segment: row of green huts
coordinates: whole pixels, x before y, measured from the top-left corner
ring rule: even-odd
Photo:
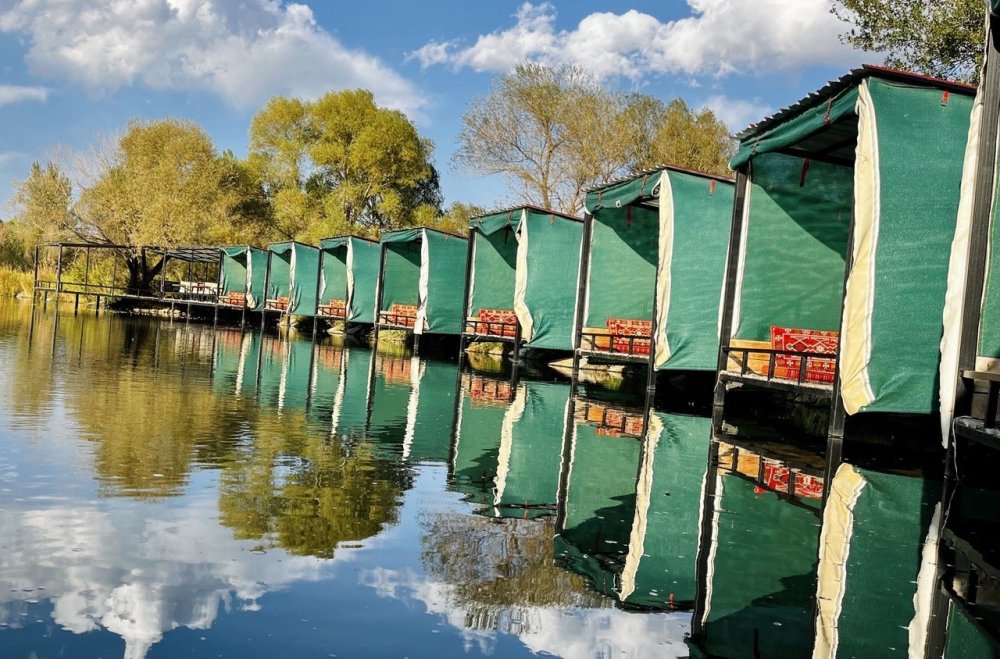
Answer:
[[[520,206],[473,218],[467,237],[422,227],[385,232],[379,243],[353,236],[330,237],[316,246],[284,241],[262,250],[248,246],[222,249],[216,304],[272,315],[305,316],[431,335],[513,343],[515,355],[526,349],[572,352],[574,374],[582,361],[648,364],[650,390],[659,371],[717,372],[715,429],[723,430],[727,395],[748,386],[814,396],[829,401],[829,437],[842,437],[847,416],[863,413],[933,416],[943,405],[945,429],[953,409],[965,410],[955,389],[956,373],[1000,370],[1000,323],[996,311],[998,292],[991,225],[993,159],[978,155],[985,127],[996,133],[996,108],[984,108],[972,86],[866,65],[741,132],[731,178],[664,166],[588,191],[583,219],[532,206]],[[970,220],[977,193],[986,219]],[[957,367],[957,336],[964,336],[962,367]],[[1000,387],[989,385],[993,411]],[[990,185],[976,183],[985,170]]]

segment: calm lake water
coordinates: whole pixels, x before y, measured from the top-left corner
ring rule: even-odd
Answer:
[[[543,654],[577,657],[804,656],[836,650],[840,656],[915,656],[946,632],[950,657],[990,652],[994,605],[989,597],[941,597],[962,585],[939,568],[941,481],[897,462],[844,464],[828,484],[821,453],[782,446],[738,446],[712,440],[708,417],[606,401],[595,391],[571,400],[569,384],[544,377],[512,383],[499,374],[459,373],[457,363],[373,353],[368,350],[195,324],[48,310],[19,302],[0,304],[0,656],[512,656]],[[987,524],[977,517],[964,538]],[[987,572],[977,588],[994,588]],[[824,486],[832,502],[823,515]]]

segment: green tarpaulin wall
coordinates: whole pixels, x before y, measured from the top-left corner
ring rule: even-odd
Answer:
[[[657,306],[656,365],[658,369],[715,371],[718,364],[718,324],[719,304],[725,272],[735,188],[730,181],[673,170],[664,170],[660,193],[660,246],[656,288]]]
[[[887,655],[894,651],[904,652],[910,641],[909,625],[917,614],[915,605],[929,615],[932,593],[928,588],[925,602],[918,598],[918,585],[935,581],[937,528],[931,528],[936,506],[940,501],[940,483],[929,482],[920,477],[876,472],[842,464],[834,477],[825,511],[819,551],[819,614],[817,618],[817,646],[820,656],[854,657]],[[923,642],[917,647],[910,647],[910,651],[923,655]]]
[[[622,576],[620,598],[626,603],[651,607],[680,606],[692,604],[696,594],[696,566],[702,489],[705,478],[711,430],[711,418],[678,415],[653,411],[651,415],[636,492],[636,510]]]
[[[636,477],[640,462],[641,440],[629,437],[612,437],[599,435],[597,425],[582,423],[575,424],[571,463],[568,479],[565,507],[565,521],[561,534],[585,554],[618,557],[626,551],[635,510]]]
[[[948,615],[948,623],[945,650],[943,655],[945,659],[967,659],[971,657],[991,658],[1000,657],[1000,646],[990,638],[986,631],[957,603],[952,603]]]
[[[517,251],[517,242],[513,226],[507,224],[488,234],[473,223],[472,238],[474,242],[473,251],[473,260],[470,277],[470,298],[468,308],[469,317],[477,317],[481,309],[514,310],[514,294]]]
[[[839,331],[847,246],[852,204],[853,170],[848,167],[810,161],[804,182],[802,176],[805,160],[769,152],[752,160],[749,218],[746,231],[739,304],[739,322],[734,328],[734,336],[741,339],[770,340],[770,326]]]
[[[268,300],[287,295],[289,302],[288,313],[306,316],[316,315],[319,278],[319,248],[294,242],[270,244],[268,248],[271,253],[268,284]]]
[[[245,293],[247,297],[246,305],[251,311],[259,311],[264,306],[264,281],[267,275],[267,251],[248,246],[234,246],[221,249],[223,253],[220,294],[225,295],[232,293]]]
[[[427,360],[423,362],[423,368],[417,385],[415,418],[408,420],[408,432],[404,442],[404,456],[415,462],[427,461],[444,463],[448,461],[451,447],[451,433],[454,421],[456,388],[457,366],[453,363]]]
[[[452,480],[455,491],[465,495],[466,500],[482,505],[493,505],[495,480],[497,474],[502,427],[508,406],[497,404],[484,404],[474,401],[468,389],[463,387],[460,415],[452,468]]]
[[[563,216],[529,208],[524,210],[517,229],[518,241],[517,283],[515,291],[515,309],[523,329],[523,339],[528,347],[568,351],[573,348],[580,251],[583,232],[583,222]]]
[[[608,318],[652,320],[656,271],[658,260],[659,219],[657,211],[633,206],[598,208],[590,206],[592,192],[588,197],[588,205],[593,215],[589,269],[586,293],[584,327],[606,328]]]
[[[936,410],[938,365],[948,261],[958,207],[961,172],[972,100],[967,89],[921,79],[869,68],[858,70],[818,95],[812,103],[789,111],[741,136],[741,146],[731,166],[745,168],[751,178],[734,311],[734,337],[762,339],[770,325],[841,331],[840,365],[843,400],[848,412],[930,413]],[[843,272],[836,272],[846,252],[846,226],[854,212],[853,266],[849,278],[842,320],[839,311]],[[823,156],[808,160],[811,151],[830,151],[854,164],[846,167],[821,163]],[[855,133],[858,137],[857,147],[835,145]],[[777,155],[778,150],[799,149],[805,158]]]
[[[713,541],[714,559],[707,568],[711,591],[704,627],[703,649],[710,656],[731,657],[786,657],[809,656],[813,645],[813,621],[820,514],[818,500],[800,499],[794,504],[784,500],[772,491],[757,491],[755,483],[739,476],[722,473],[716,494],[716,527]],[[704,513],[711,516],[715,511],[709,510]]]
[[[320,248],[324,253],[320,289],[320,303],[326,303],[335,299],[344,299],[347,304],[347,322],[373,324],[376,299],[375,299],[380,259],[380,243],[353,236],[345,236],[325,239],[320,242]]]
[[[385,262],[382,280],[383,289],[381,309],[387,312],[393,303],[419,306],[414,332],[418,334],[460,334],[462,330],[467,252],[467,239],[426,228],[415,228],[383,234],[382,241],[385,251]]]
[[[243,246],[222,247],[222,264],[220,276],[220,295],[227,295],[233,293],[245,293],[247,288],[247,259],[249,247]]]
[[[506,412],[502,426],[496,485],[495,504],[502,507],[501,514],[515,516],[552,513],[557,500],[566,409],[569,399],[569,384],[524,381],[518,384],[514,401]]]

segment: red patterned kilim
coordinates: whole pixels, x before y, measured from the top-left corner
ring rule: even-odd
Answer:
[[[408,305],[393,303],[388,311],[381,311],[382,323],[410,328],[414,327],[417,311],[417,305]]]
[[[773,350],[787,350],[793,352],[828,354],[837,354],[839,345],[839,332],[788,328],[771,326],[771,345]],[[809,358],[807,361],[805,382],[833,383],[837,361],[831,358]],[[775,378],[798,380],[802,357],[778,354],[775,358]]]
[[[650,320],[644,320],[613,318],[608,318],[606,322],[608,328],[612,335],[612,352],[618,353],[642,355],[648,356],[650,352],[652,324]],[[626,337],[645,337],[640,339],[631,339]]]
[[[224,305],[241,307],[244,306],[246,297],[244,292],[232,292],[220,297],[220,303]]]
[[[320,305],[319,310],[320,315],[336,318],[346,318],[346,300],[334,299]]]
[[[477,316],[478,323],[473,323],[474,333],[482,335],[512,337],[516,335],[517,316],[513,310],[501,309],[480,309]]]
[[[775,464],[764,464],[764,487],[755,486],[755,493],[760,494],[767,490],[787,494],[790,469]],[[804,474],[796,471],[794,485],[794,496],[811,499],[821,499],[823,492],[823,480],[815,476]]]
[[[281,296],[275,299],[269,300],[266,303],[267,308],[274,310],[287,311],[289,303],[289,296]]]

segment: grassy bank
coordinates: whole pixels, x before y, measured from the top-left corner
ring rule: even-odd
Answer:
[[[13,297],[19,295],[31,295],[33,284],[33,277],[31,272],[7,267],[0,267],[0,296],[5,297]]]

